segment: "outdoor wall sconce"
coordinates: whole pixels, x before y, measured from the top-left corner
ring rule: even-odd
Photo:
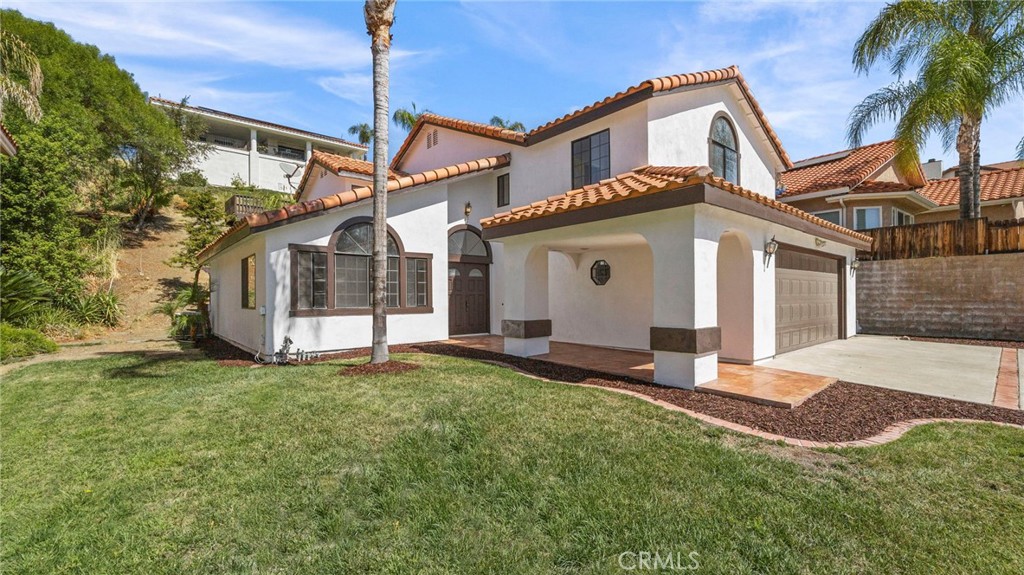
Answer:
[[[820,248],[824,247],[827,243],[826,241],[820,238],[815,238],[815,243],[816,247]]]
[[[765,267],[767,268],[770,263],[773,256],[778,250],[779,245],[774,236],[773,235],[772,239],[765,243],[764,247]]]
[[[854,259],[850,264],[850,273],[851,275],[855,275],[856,271],[860,266],[860,260],[858,259]]]
[[[606,284],[610,279],[611,274],[610,265],[604,260],[596,260],[591,268],[591,278],[595,285],[601,286]]]
[[[468,218],[472,211],[472,207],[471,202],[467,201],[464,207],[464,213],[467,218]]]

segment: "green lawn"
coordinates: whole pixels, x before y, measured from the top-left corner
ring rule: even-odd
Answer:
[[[498,367],[445,357],[412,355],[398,358],[423,364],[421,371],[360,379],[337,376],[340,363],[284,368],[219,368],[213,362],[126,357],[28,366],[5,377],[0,387],[2,467],[2,569],[4,573],[549,573],[616,573],[621,552],[673,554],[687,564],[694,550],[702,573],[1024,572],[1024,431],[985,425],[935,425],[916,429],[897,442],[877,448],[819,452],[781,446],[703,426],[687,417],[611,392],[538,382]]]

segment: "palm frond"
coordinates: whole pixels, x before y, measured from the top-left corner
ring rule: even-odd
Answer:
[[[888,120],[898,120],[909,105],[920,92],[921,88],[915,83],[908,82],[902,83],[898,82],[882,88],[866,97],[863,101],[854,108],[850,115],[848,123],[847,139],[852,147],[860,147],[864,134],[875,124]]]
[[[3,106],[9,102],[21,109],[30,120],[37,123],[42,118],[42,111],[37,97],[33,94],[27,88],[10,77],[5,75],[0,75],[0,119],[3,119]]]
[[[925,0],[904,0],[886,6],[870,24],[855,44],[853,63],[855,70],[864,74],[881,58],[888,58],[898,52],[899,62],[903,65],[909,64],[926,49],[927,39],[934,37],[943,27],[942,10],[938,3]],[[894,73],[900,74],[903,70],[894,64]]]

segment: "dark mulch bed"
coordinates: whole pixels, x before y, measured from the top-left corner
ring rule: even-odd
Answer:
[[[961,418],[1024,424],[1024,411],[1014,410],[843,382],[839,382],[817,394],[795,409],[772,407],[716,395],[660,386],[646,382],[543,361],[444,344],[422,344],[409,347],[419,351],[487,361],[497,361],[538,376],[555,380],[628,390],[705,414],[751,427],[760,430],[793,438],[821,441],[849,441],[875,436],[896,422],[925,418]]]
[[[389,361],[375,364],[368,362],[347,367],[341,370],[339,374],[345,376],[358,376],[388,374],[397,374],[415,370],[421,368],[418,364],[390,360]]]
[[[957,338],[940,338],[928,337],[906,336],[905,339],[915,341],[972,345],[1019,349],[1024,349],[1024,341],[992,340]]]

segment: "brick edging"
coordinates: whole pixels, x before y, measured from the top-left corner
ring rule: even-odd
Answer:
[[[993,398],[993,404],[1000,407],[1015,409],[1020,409],[1019,368],[1016,349],[1008,348],[1002,348],[1000,355],[999,364]]]
[[[668,410],[682,413],[708,424],[771,441],[780,441],[788,445],[809,448],[832,448],[867,447],[889,443],[901,437],[912,428],[922,425],[934,423],[987,423],[1024,430],[1024,426],[1010,423],[984,420],[956,418],[928,418],[908,420],[895,423],[889,426],[880,433],[864,439],[838,442],[827,442],[792,438],[767,432],[695,411],[630,390],[582,383],[576,383],[547,379],[524,371],[502,362],[488,361],[490,363],[511,369],[525,376],[544,382],[611,391],[639,399]]]

